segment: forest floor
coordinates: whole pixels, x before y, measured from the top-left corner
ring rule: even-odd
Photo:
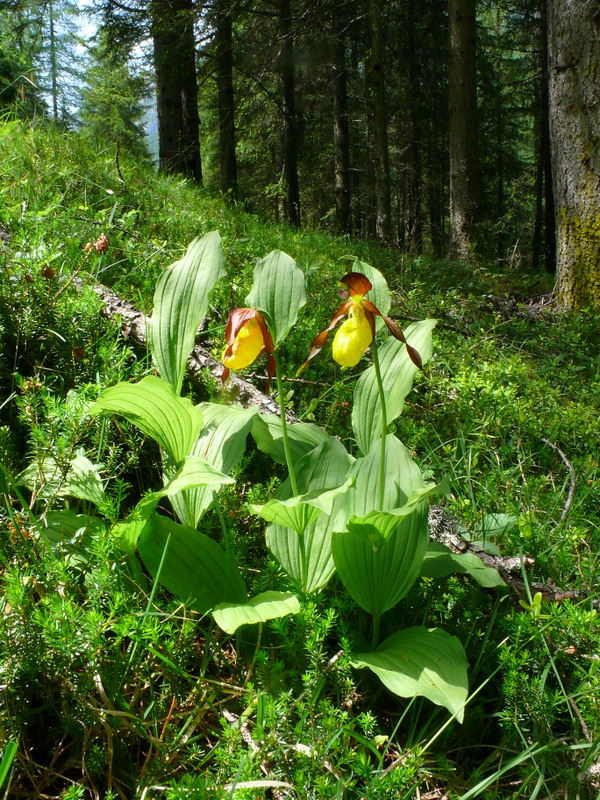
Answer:
[[[425,798],[429,799],[595,797],[600,789],[600,622],[597,609],[600,550],[599,478],[600,350],[597,314],[559,314],[552,307],[548,277],[496,263],[459,264],[405,255],[369,242],[270,224],[181,180],[156,175],[153,169],[72,134],[0,121],[0,339],[3,348],[0,432],[0,685],[0,785],[10,798],[168,798]],[[162,485],[159,450],[151,440],[125,421],[87,413],[104,389],[154,373],[148,353],[124,337],[121,324],[105,316],[94,285],[107,285],[145,315],[150,312],[160,271],[182,256],[192,239],[212,231],[220,231],[227,275],[214,289],[198,344],[220,359],[229,309],[244,306],[256,262],[275,248],[287,252],[304,272],[309,299],[281,349],[286,402],[298,419],[316,424],[358,454],[349,412],[363,364],[342,372],[324,349],[299,380],[295,372],[340,301],[335,287],[354,256],[382,271],[391,286],[393,316],[405,327],[423,318],[436,318],[433,353],[391,427],[428,477],[449,484],[441,509],[459,539],[500,558],[514,557],[521,594],[506,587],[483,587],[467,574],[420,578],[389,615],[386,625],[441,627],[461,641],[469,663],[469,698],[462,723],[424,697],[404,699],[388,692],[371,674],[353,667],[348,653],[353,627],[364,623],[335,576],[321,592],[302,597],[302,613],[280,618],[227,635],[208,617],[188,608],[144,572],[135,554],[123,555],[114,532],[144,494]],[[285,478],[285,471],[250,444],[214,508],[203,518],[201,531],[220,540],[224,529],[237,565],[253,592],[290,588],[286,575],[265,545],[265,523],[250,514],[249,505],[267,502]],[[74,489],[67,470],[78,457],[92,463],[103,488],[97,503]],[[184,393],[195,402],[222,401],[220,382],[208,374],[200,382],[184,381]],[[261,390],[266,388],[261,362],[242,375]],[[74,512],[86,523],[67,529]]]

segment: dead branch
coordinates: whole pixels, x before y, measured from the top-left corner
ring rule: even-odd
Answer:
[[[150,318],[114,291],[101,284],[95,284],[92,288],[103,304],[103,314],[111,320],[120,320],[122,336],[136,347],[147,349],[147,327],[150,323]],[[250,383],[235,375],[230,375],[225,389],[228,401],[247,407],[255,404],[262,413],[279,414],[279,406],[273,399],[257,389]],[[197,344],[188,359],[188,376],[192,383],[199,385],[206,371],[215,379],[220,381],[224,366],[202,347]],[[300,421],[291,411],[286,411],[286,419],[290,422]],[[77,278],[72,281],[79,288],[83,285],[83,281]]]

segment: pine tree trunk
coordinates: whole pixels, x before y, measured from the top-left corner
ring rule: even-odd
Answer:
[[[548,0],[549,94],[550,140],[555,207],[557,262],[557,301],[565,308],[600,307],[600,14],[597,0]]]
[[[539,38],[540,42],[539,53],[539,66],[540,74],[535,124],[536,134],[536,151],[535,218],[532,248],[532,268],[537,268],[543,255],[544,268],[549,273],[553,274],[556,268],[555,259],[555,235],[554,210],[549,135],[548,102],[548,41],[547,18],[547,0],[539,0]]]
[[[52,0],[50,0],[48,7],[49,13],[49,39],[50,61],[51,92],[52,102],[52,111],[53,119],[56,124],[59,120],[58,101],[58,69],[57,48],[55,26],[54,9]]]
[[[334,29],[332,39],[333,93],[333,126],[335,193],[336,214],[337,228],[344,233],[350,232],[350,197],[349,174],[349,136],[347,82],[345,33],[342,28],[342,22],[339,12],[334,11],[333,22]]]
[[[449,0],[450,57],[449,64],[449,121],[450,143],[450,257],[468,261],[473,256],[472,225],[478,216],[481,193],[481,184],[479,164],[475,58],[476,48],[476,31],[475,0]]]
[[[389,157],[383,57],[383,38],[381,22],[381,3],[377,0],[370,0],[369,7],[369,13],[371,44],[371,68],[370,81],[373,99],[373,135],[375,162],[375,191],[376,209],[375,232],[377,237],[386,242],[391,239],[391,203]]]
[[[281,75],[283,115],[283,148],[284,170],[286,189],[286,212],[288,220],[295,227],[300,226],[300,205],[297,160],[298,140],[298,128],[296,106],[295,85],[294,50],[291,20],[291,7],[290,0],[279,0],[279,30],[281,45],[280,67]]]
[[[216,9],[216,31],[215,35],[216,53],[216,76],[218,92],[219,138],[220,187],[223,193],[230,196],[235,196],[237,189],[237,172],[235,124],[235,113],[232,58],[233,49],[232,38],[232,13],[231,4],[225,0],[219,0]]]
[[[200,183],[202,175],[199,140],[199,120],[197,100],[197,87],[194,32],[193,27],[193,0],[153,0],[151,7],[151,28],[154,50],[154,62],[156,75],[160,169],[165,172],[182,174]]]

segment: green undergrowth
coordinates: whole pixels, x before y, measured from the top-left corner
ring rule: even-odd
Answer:
[[[8,797],[119,798],[411,798],[424,795],[463,798],[595,797],[597,790],[586,774],[600,756],[600,626],[595,606],[600,566],[599,468],[600,364],[597,317],[590,313],[558,316],[525,300],[548,289],[547,279],[490,264],[471,268],[423,258],[410,258],[370,243],[267,223],[177,178],[168,177],[79,135],[3,121],[0,129],[0,340],[2,348],[0,442],[1,539],[0,739],[18,743]],[[285,390],[297,416],[320,424],[355,451],[348,417],[358,371],[333,367],[326,347],[298,381],[292,377],[338,304],[337,285],[351,254],[382,269],[394,290],[393,314],[404,325],[427,316],[438,318],[433,357],[417,380],[395,429],[428,476],[450,480],[444,509],[462,535],[493,547],[502,555],[534,559],[516,573],[524,580],[523,595],[482,589],[463,576],[421,581],[392,613],[404,624],[439,626],[461,638],[470,661],[471,699],[462,726],[425,700],[402,701],[348,662],[347,599],[334,580],[327,597],[305,602],[301,616],[273,621],[230,638],[141,575],[135,583],[106,527],[88,530],[84,548],[55,553],[32,510],[66,508],[92,513],[86,501],[30,495],[17,478],[25,467],[49,457],[65,468],[79,452],[99,463],[108,489],[99,513],[107,526],[122,518],[147,490],[161,485],[157,446],[124,422],[90,420],[85,411],[104,388],[124,380],[136,381],[153,370],[149,358],[123,341],[118,325],[102,317],[93,282],[108,284],[140,309],[150,312],[156,279],[196,235],[220,230],[228,273],[212,296],[207,323],[198,341],[220,357],[228,311],[243,304],[257,259],[276,247],[290,254],[305,271],[310,298],[284,349]],[[264,545],[264,526],[248,513],[247,504],[266,502],[279,480],[267,479],[263,453],[250,449],[221,496],[221,519],[211,511],[202,522],[204,532],[219,537],[223,518],[231,530],[239,567],[255,593],[286,582]],[[202,387],[185,386],[196,400],[219,397],[220,388],[209,378]],[[546,584],[556,600],[535,599],[536,584]],[[90,248],[103,232],[109,240],[105,253]],[[251,379],[264,387],[259,366]]]

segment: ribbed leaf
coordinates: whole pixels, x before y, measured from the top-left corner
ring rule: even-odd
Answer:
[[[282,426],[280,417],[275,414],[263,414],[254,416],[252,428],[252,435],[259,450],[267,453],[278,463],[282,464],[286,463],[282,434]],[[300,422],[288,424],[287,428],[291,453],[294,463],[298,461],[305,455],[319,445],[333,438],[319,426],[313,423],[304,423]]]
[[[202,613],[208,612],[220,603],[242,604],[248,599],[244,583],[235,564],[214,540],[192,528],[178,524],[166,517],[155,514],[144,528],[139,539],[139,551],[144,564],[153,576],[158,577],[158,581],[186,605]]]
[[[274,250],[260,261],[255,269],[253,287],[245,301],[247,306],[264,311],[275,346],[283,341],[297,319],[299,310],[306,302],[303,271],[297,267],[295,260],[282,251]]]
[[[389,434],[386,439],[386,451],[384,497],[383,510],[391,510],[403,507],[414,493],[423,488],[424,484],[420,471],[407,449],[394,435]],[[352,496],[352,506],[348,508],[348,516],[363,516],[376,509],[379,496],[381,439],[372,444],[366,456],[356,460],[350,473],[355,480],[355,490]]]
[[[411,506],[411,511],[405,516],[399,515],[395,518],[391,515],[379,512],[378,516],[371,516],[369,522],[357,521],[356,517],[349,521],[347,532],[334,532],[332,538],[332,548],[334,563],[338,574],[347,591],[360,606],[371,614],[380,615],[394,606],[409,590],[419,576],[429,537],[426,506],[422,505]],[[384,534],[378,530],[378,524],[385,527]]]
[[[366,263],[356,259],[352,266],[352,271],[364,274],[369,279],[372,284],[372,289],[368,292],[367,297],[378,309],[383,315],[387,315],[391,304],[391,298],[387,282],[383,275],[379,270]],[[377,317],[376,324],[378,328],[384,324],[382,319]]]
[[[198,327],[208,308],[209,295],[217,281],[225,275],[223,254],[218,232],[210,232],[201,238],[197,238],[190,244],[184,257],[164,270],[156,286],[152,320],[148,334],[148,343],[155,364],[162,379],[170,383],[178,395],[181,389],[188,357],[193,348]]]
[[[343,485],[329,490],[318,490],[284,500],[273,498],[263,505],[249,505],[251,511],[266,520],[294,530],[298,533],[303,533],[309,523],[313,521],[320,514],[330,515],[334,501],[347,492],[351,485],[351,481],[347,480]]]
[[[411,360],[403,343],[390,336],[383,343],[379,348],[380,367],[386,400],[387,420],[388,424],[394,421],[402,412],[405,398],[412,388],[413,380],[418,369]],[[360,450],[365,454],[374,441],[381,437],[381,407],[374,367],[372,366],[363,372],[357,383],[352,414],[352,424]],[[429,319],[412,324],[405,331],[406,340],[419,352],[424,364],[432,355],[432,331],[437,321]]]
[[[475,553],[464,553],[456,554],[449,550],[444,544],[430,541],[421,570],[421,577],[440,578],[450,574],[457,573],[467,574],[483,587],[488,588],[507,586],[497,570],[487,566],[483,562]]]
[[[319,590],[327,583],[335,570],[331,553],[331,531],[345,526],[349,497],[355,489],[351,488],[346,492],[336,496],[328,513],[318,515],[305,529],[302,535],[280,525],[272,524],[267,529],[266,542],[268,547],[286,571],[298,584],[304,592],[311,593]],[[337,439],[331,437],[304,456],[296,465],[299,490],[305,492],[323,490],[342,485],[346,481],[353,459]],[[292,492],[288,480],[280,488],[277,494],[285,498]]]
[[[254,624],[300,612],[300,604],[296,596],[290,593],[285,593],[274,591],[266,591],[241,604],[220,604],[213,610],[212,614],[219,627],[227,633],[232,634],[241,626],[247,624]]]
[[[192,454],[199,457],[222,473],[228,473],[235,468],[242,458],[246,449],[246,440],[252,426],[253,419],[257,413],[256,408],[245,409],[235,406],[228,406],[212,403],[201,403],[198,407],[203,419],[203,427],[199,437],[192,448]],[[208,484],[187,490],[171,497],[171,502],[180,520],[185,524],[196,527],[202,516],[212,503],[218,488]]]
[[[39,498],[73,497],[91,502],[97,505],[104,499],[104,488],[99,471],[99,466],[92,462],[80,451],[74,458],[70,460],[66,475],[63,468],[51,457],[31,463],[18,477],[18,481],[37,494]]]
[[[194,407],[189,399],[179,397],[171,385],[153,376],[147,376],[136,384],[120,383],[106,390],[89,410],[89,414],[97,414],[104,411],[112,412],[123,416],[156,441],[165,452],[177,466],[188,454],[199,433],[203,420],[198,406]]]
[[[138,503],[128,519],[118,523],[111,529],[123,552],[133,553],[140,535],[143,529],[150,519],[158,502],[165,496],[172,498],[180,495],[194,487],[202,486],[207,487],[212,491],[223,485],[234,483],[233,479],[220,472],[197,456],[188,456],[170,481],[160,490],[145,495]]]
[[[70,510],[50,511],[45,517],[45,535],[55,552],[61,557],[68,557],[75,562],[85,562],[90,551],[90,547],[94,538],[105,531],[106,526],[98,517],[78,514]]]
[[[374,652],[358,654],[352,660],[354,667],[371,669],[391,692],[402,697],[424,696],[434,703],[446,708],[462,723],[468,691],[467,662],[463,647],[457,638],[437,628],[428,629],[418,626],[405,629],[389,637]]]

